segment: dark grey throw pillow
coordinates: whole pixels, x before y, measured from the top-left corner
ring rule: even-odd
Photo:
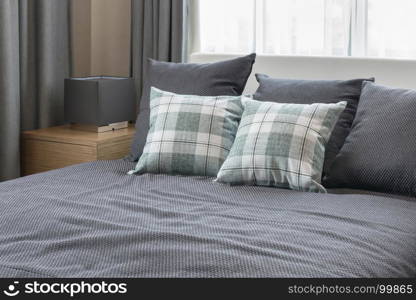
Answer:
[[[242,94],[256,58],[256,54],[252,54],[247,56],[220,62],[205,64],[195,64],[175,63],[161,62],[150,59],[147,73],[145,75],[145,80],[139,108],[139,113],[136,123],[136,134],[133,140],[130,154],[128,158],[131,162],[138,160],[143,151],[149,127],[149,113],[150,91],[152,87],[178,94],[206,96],[239,96]]]
[[[341,115],[326,146],[325,159],[323,170],[324,174],[328,173],[332,163],[344,143],[345,139],[348,135],[355,115],[361,91],[363,81],[374,81],[374,78],[367,79],[339,80],[306,80],[284,79],[277,79],[261,74],[256,74],[256,78],[260,85],[253,97],[256,100],[284,103],[309,104],[316,103],[337,103],[343,101],[347,101],[347,107]]]
[[[355,119],[350,134],[347,138],[344,145],[335,160],[329,174],[325,179],[326,187],[344,187],[377,191],[416,197],[416,90],[396,89],[386,87],[367,82],[363,86],[362,94]]]

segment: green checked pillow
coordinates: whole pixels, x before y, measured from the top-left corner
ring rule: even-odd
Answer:
[[[341,102],[334,104],[322,104],[318,103],[307,105],[264,102],[243,98],[244,110],[234,143],[228,156],[217,176],[217,181],[224,183],[269,186],[312,192],[327,192],[321,184],[321,179],[326,145],[333,129],[340,115],[346,107],[346,102]]]
[[[203,96],[180,95],[152,88],[150,99],[150,126],[144,150],[134,170],[128,173],[158,173],[215,177],[228,154],[232,146],[243,110],[240,96]]]

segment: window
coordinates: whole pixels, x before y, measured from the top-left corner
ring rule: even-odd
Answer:
[[[410,58],[416,58],[416,0],[368,0],[368,31],[366,55],[370,56],[383,57]]]
[[[351,56],[391,57],[400,58],[416,58],[416,18],[414,14],[416,10],[416,0],[411,0],[198,0],[200,5],[196,6],[199,29],[196,35],[199,47],[195,51],[211,53],[245,53],[254,51],[261,54],[300,55]]]

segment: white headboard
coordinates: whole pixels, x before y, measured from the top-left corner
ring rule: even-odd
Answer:
[[[263,73],[276,78],[311,79],[341,79],[366,78],[375,77],[377,83],[394,87],[399,87],[416,89],[416,60],[386,59],[363,58],[341,57],[289,56],[274,56],[258,55],[254,66],[253,71],[247,84],[245,93],[252,93],[257,89],[258,85],[254,76],[255,73]],[[206,63],[219,61],[237,57],[240,55],[217,54],[207,54],[195,53],[190,56],[190,62],[199,63]]]

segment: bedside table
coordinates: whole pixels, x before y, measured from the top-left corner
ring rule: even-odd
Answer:
[[[28,175],[64,167],[76,164],[98,160],[110,160],[122,158],[129,153],[131,143],[135,132],[134,125],[130,125],[129,128],[100,133],[96,133],[71,129],[69,125],[60,126],[23,132],[22,137],[22,175]]]

